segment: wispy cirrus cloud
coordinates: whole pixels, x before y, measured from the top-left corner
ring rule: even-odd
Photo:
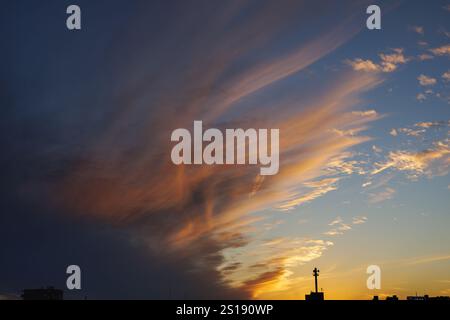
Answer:
[[[338,225],[339,224],[343,223],[343,219],[339,216],[337,217],[328,224],[330,226]]]
[[[324,235],[329,236],[335,236],[342,235],[346,232],[352,229],[352,225],[359,225],[363,224],[367,222],[367,217],[365,216],[361,216],[353,217],[351,222],[349,223],[345,223],[343,219],[339,216],[332,221],[327,225],[332,226],[332,228],[331,229],[323,233]]]
[[[419,122],[414,124],[414,127],[424,128],[425,129],[436,128],[440,128],[445,127],[450,125],[450,121],[426,121],[424,122]]]
[[[365,216],[357,216],[359,217],[354,217],[352,221],[352,223],[358,225],[358,224],[362,224],[366,222],[367,222],[368,218]]]
[[[426,130],[424,129],[419,129],[403,128],[399,128],[397,131],[397,132],[405,134],[409,136],[417,137],[424,133],[425,133]]]
[[[336,184],[339,180],[339,178],[326,178],[316,181],[309,181],[304,183],[303,185],[311,190],[311,191],[294,196],[293,198],[286,201],[279,205],[278,208],[282,210],[292,209],[301,204],[309,202],[319,197],[320,197],[329,192],[338,189]]]
[[[330,159],[325,169],[329,174],[343,175],[347,175],[356,174],[361,175],[365,174],[365,170],[361,161],[355,159],[355,154],[351,152],[344,152]]]
[[[425,121],[417,122],[409,127],[399,128],[393,128],[390,132],[391,136],[397,137],[400,146],[383,155],[379,153],[376,161],[371,162],[372,168],[367,170],[369,173],[363,187],[372,190],[369,194],[369,203],[379,203],[386,200],[392,199],[396,193],[396,189],[389,183],[393,178],[400,179],[402,178],[401,172],[409,181],[416,181],[423,177],[432,178],[436,176],[443,176],[449,174],[450,164],[450,150],[448,136],[448,131],[449,121]],[[379,160],[380,156],[384,156],[384,160]]]
[[[418,57],[419,60],[422,61],[430,60],[434,58],[434,56],[429,54],[420,54]]]
[[[271,209],[288,210],[323,196],[337,188],[341,176],[357,171],[357,163],[351,161],[348,149],[369,140],[363,133],[371,123],[381,117],[374,110],[358,111],[360,95],[383,82],[376,74],[364,74],[345,71],[311,91],[300,86],[283,99],[267,102],[257,98],[261,92],[270,91],[277,97],[276,84],[302,71],[346,42],[358,29],[341,22],[338,27],[334,24],[320,34],[287,48],[281,53],[276,50],[268,55],[258,55],[262,47],[270,51],[275,31],[282,32],[285,20],[269,14],[277,5],[273,3],[260,8],[244,21],[232,19],[236,9],[225,10],[204,30],[199,19],[188,20],[195,25],[183,24],[182,30],[195,30],[197,41],[187,44],[183,56],[166,54],[171,50],[161,49],[157,66],[149,65],[148,71],[130,61],[120,80],[122,85],[107,108],[103,130],[93,137],[71,161],[71,165],[52,185],[52,190],[58,194],[58,204],[68,211],[114,225],[132,234],[133,241],[145,244],[152,255],[168,257],[174,261],[182,261],[185,270],[207,275],[208,281],[222,287],[231,287],[239,292],[252,296],[288,280],[292,263],[303,263],[319,257],[333,243],[318,239],[301,239],[304,242],[276,241],[264,246],[257,246],[259,239],[255,234],[255,227],[265,231],[275,225],[264,225],[265,218],[260,211]],[[269,178],[260,178],[257,168],[250,166],[176,166],[170,160],[170,132],[177,128],[191,128],[193,120],[204,119],[204,126],[220,128],[247,127],[280,129],[280,173]],[[250,268],[247,258],[254,254],[261,257],[257,263],[269,266],[264,269]],[[170,28],[167,36],[172,44],[185,39],[180,35],[171,33],[175,28]],[[284,7],[287,12],[298,10],[301,4]],[[397,63],[394,56],[385,56],[386,63]],[[274,116],[261,118],[262,110],[267,110]],[[253,54],[258,57],[245,64],[240,64]],[[232,258],[235,251],[247,253],[238,258]],[[139,81],[135,75],[150,74]],[[240,50],[227,50],[237,46]]]
[[[395,128],[391,129],[390,134],[393,136],[397,136],[400,134],[404,134],[408,136],[417,137],[419,137],[426,133],[429,129],[437,129],[446,127],[450,125],[449,121],[422,121],[424,122],[419,122],[410,127],[399,128]]]
[[[431,148],[419,152],[405,151],[393,151],[389,153],[387,161],[378,163],[375,163],[376,168],[370,173],[373,175],[380,173],[388,169],[392,169],[407,172],[409,177],[414,179],[422,175],[430,176],[447,174],[450,163],[450,150],[448,139],[446,140],[434,142]]]
[[[403,262],[407,265],[417,265],[426,264],[438,261],[446,261],[450,260],[450,255],[436,255],[434,256],[426,256],[416,257],[409,259],[403,260]]]
[[[396,192],[395,188],[387,187],[382,190],[378,192],[370,193],[369,196],[369,203],[376,204],[393,198],[393,197]]]

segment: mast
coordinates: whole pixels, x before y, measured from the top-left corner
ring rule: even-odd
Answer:
[[[317,294],[318,290],[318,280],[317,278],[319,275],[320,270],[319,270],[315,267],[313,271],[313,275],[315,279],[315,291]]]

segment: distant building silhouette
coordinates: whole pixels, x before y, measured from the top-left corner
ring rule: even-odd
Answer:
[[[415,295],[417,296],[407,296],[407,300],[414,301],[428,300],[428,295],[423,296],[419,296]]]
[[[391,296],[387,296],[386,299],[388,301],[397,301],[400,299],[395,295]]]
[[[379,297],[377,296],[373,296],[373,299],[371,300],[375,301],[379,301]]]
[[[407,296],[407,298],[406,299],[410,301],[420,301],[437,300],[450,300],[450,297],[448,296],[441,296],[431,297],[428,295],[421,296],[415,295],[417,296]]]
[[[51,287],[36,289],[27,289],[23,290],[23,294],[20,296],[25,300],[63,300],[63,291],[50,286]]]
[[[320,270],[316,269],[318,268],[314,268],[313,273],[313,275],[315,279],[315,292],[310,291],[312,292],[309,294],[305,295],[305,300],[312,301],[323,301],[324,299],[324,293],[318,291],[318,280],[317,278],[319,275]]]

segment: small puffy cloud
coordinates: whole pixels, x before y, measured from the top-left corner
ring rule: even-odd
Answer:
[[[397,49],[393,49],[393,53],[387,54],[380,54],[382,71],[385,72],[391,72],[397,69],[398,64],[404,64],[409,60],[404,56],[403,51],[403,49],[399,48],[395,48]]]
[[[364,60],[360,58],[356,58],[358,59],[351,60],[347,60],[347,64],[348,64],[356,71],[375,72],[376,72],[380,71],[380,67],[372,61],[370,60]]]
[[[450,4],[448,4],[444,6],[443,9],[449,12],[450,12]]]
[[[341,235],[343,234],[343,232],[336,229],[332,229],[326,232],[324,232],[324,235],[332,236]]]
[[[412,25],[411,30],[418,34],[423,35],[424,33],[424,28],[421,26],[413,26]]]
[[[406,57],[403,55],[403,51],[405,51],[401,48],[396,48],[392,50],[393,52],[389,54],[385,54],[383,53],[379,54],[380,57],[383,62],[398,64],[403,64],[407,62],[408,61]]]
[[[436,97],[440,98],[441,96],[441,94],[439,92],[435,93],[434,92],[432,89],[428,89],[423,92],[419,93],[416,95],[416,99],[421,102],[422,101],[426,100],[428,97],[429,96],[434,94]],[[419,83],[422,82],[421,84],[422,86],[426,86],[426,83],[430,83],[428,86],[432,86],[433,85],[432,83],[437,83],[437,79],[431,78],[431,80],[422,78],[423,79],[419,80]],[[433,81],[436,80],[436,82]]]
[[[430,60],[434,58],[432,55],[428,54],[422,54],[418,56],[418,59],[421,61]]]
[[[404,64],[408,62],[408,59],[404,56],[402,48],[395,48],[389,53],[380,53],[379,56],[380,60],[378,64],[371,60],[364,60],[360,58],[357,58],[353,60],[347,60],[346,63],[352,67],[355,71],[376,72],[383,72],[387,73],[392,72],[397,69],[398,64]]]
[[[427,99],[426,98],[425,94],[421,93],[420,93],[416,95],[416,99],[419,101],[423,101]]]
[[[449,70],[443,74],[442,75],[441,77],[446,81],[450,81],[450,70]]]
[[[363,117],[375,117],[379,114],[374,110],[367,110],[363,111],[353,111],[352,114],[355,115]]]
[[[398,134],[397,130],[394,128],[390,131],[390,135],[395,136],[399,135]]]
[[[430,50],[433,54],[437,56],[450,55],[450,44],[431,49]]]
[[[353,217],[352,222],[352,224],[356,225],[365,223],[367,221],[367,217],[365,216],[356,216],[358,217]]]
[[[428,46],[428,43],[425,41],[418,41],[418,45],[421,46]]]
[[[423,74],[421,74],[417,79],[419,82],[421,86],[431,86],[436,84],[437,82],[438,81],[434,78],[427,76]]]
[[[352,227],[348,224],[342,223],[338,228],[339,231],[347,231],[352,229]]]
[[[339,216],[337,217],[327,225],[332,226],[343,223],[343,219]]]

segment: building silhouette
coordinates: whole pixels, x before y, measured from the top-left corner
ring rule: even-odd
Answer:
[[[63,291],[50,286],[51,287],[36,289],[27,289],[23,290],[23,294],[21,296],[23,300],[63,300]]]
[[[319,270],[315,267],[313,271],[313,275],[315,279],[315,291],[305,295],[305,300],[310,301],[323,301],[324,299],[324,293],[318,291],[318,280],[317,278],[319,275],[320,270]]]
[[[431,297],[428,295],[421,296],[415,295],[417,296],[407,296],[406,300],[413,301],[420,301],[437,300],[450,300],[450,297],[448,296],[441,296]]]

